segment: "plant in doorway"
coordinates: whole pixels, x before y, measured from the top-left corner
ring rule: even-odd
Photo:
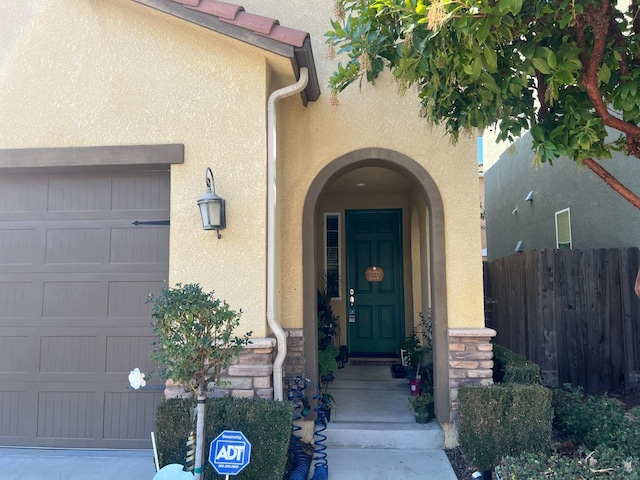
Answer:
[[[428,423],[429,421],[434,415],[433,395],[429,391],[425,391],[413,396],[409,397],[409,405],[415,414],[415,421],[418,423]]]
[[[318,368],[318,383],[322,399],[319,399],[318,406],[322,410],[328,422],[330,416],[331,410],[335,403],[332,395],[327,392],[328,386],[335,379],[334,373],[338,368],[338,363],[337,359],[341,353],[339,347],[335,345],[334,340],[338,335],[339,321],[339,317],[333,314],[331,306],[331,301],[332,297],[329,286],[331,283],[328,275],[323,275],[325,280],[323,289],[319,289],[317,293]]]
[[[401,345],[401,351],[405,352],[405,362],[407,365],[406,378],[409,378],[412,394],[415,394],[420,385],[424,382],[429,385],[433,383],[433,351],[432,328],[432,319],[431,308],[426,316],[421,312],[419,313],[420,323],[414,327],[414,331],[404,339]]]

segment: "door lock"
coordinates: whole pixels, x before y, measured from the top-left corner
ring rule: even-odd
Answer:
[[[350,323],[354,323],[356,319],[355,314],[355,291],[352,287],[349,290],[349,306],[350,304],[349,313],[349,321]]]

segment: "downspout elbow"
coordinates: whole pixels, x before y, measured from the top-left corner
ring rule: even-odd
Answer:
[[[274,400],[283,401],[283,390],[282,367],[287,355],[287,335],[275,317],[275,222],[276,200],[276,160],[277,154],[276,103],[280,100],[300,92],[305,88],[308,82],[308,68],[301,67],[299,80],[295,83],[272,92],[268,99],[267,108],[267,229],[267,309],[266,316],[268,324],[276,338],[278,352],[274,362],[273,371]]]

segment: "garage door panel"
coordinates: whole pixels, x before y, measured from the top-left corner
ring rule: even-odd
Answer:
[[[34,446],[72,448],[149,448],[155,408],[163,396],[163,381],[158,378],[149,379],[147,390],[134,391],[128,387],[128,372],[136,366],[147,372],[155,370],[148,356],[155,338],[150,324],[151,305],[147,303],[149,293],[157,295],[165,285],[168,276],[169,226],[132,225],[133,221],[168,220],[169,193],[169,172],[127,172],[110,173],[0,175],[0,446]]]
[[[128,392],[106,392],[104,406],[105,413],[103,427],[103,439],[109,439],[147,440],[155,422],[155,408],[162,395],[162,392]]]
[[[132,336],[109,336],[106,340],[106,356],[105,369],[106,373],[120,373],[125,378],[131,370],[137,367],[144,372],[150,372],[155,370],[155,365],[149,359],[149,354],[153,348],[152,343],[156,340],[155,336]]]
[[[86,373],[98,371],[98,364],[96,356],[98,341],[97,336],[42,336],[40,340],[40,366],[39,371],[42,373]]]
[[[27,373],[29,364],[29,337],[25,335],[5,335],[0,336],[0,373]]]
[[[30,302],[33,284],[32,282],[8,281],[0,281],[0,318],[9,318],[7,317],[20,318],[28,317],[31,315]]]
[[[136,281],[132,281],[109,282],[108,299],[108,317],[145,317],[147,318],[151,316],[152,305],[148,302],[149,294],[158,295],[161,290],[166,284],[161,281],[148,281],[144,280]]]
[[[47,202],[47,211],[53,212],[58,211],[101,211],[110,210],[110,176],[95,174],[76,174],[72,175],[58,174],[53,174],[49,176]]]
[[[149,172],[142,176],[133,177],[124,173],[120,174],[116,173],[112,176],[112,201],[111,210],[117,211],[136,210],[149,210],[160,209],[169,210],[170,198],[169,177],[162,172]]]
[[[165,227],[155,227],[149,226],[137,227],[136,226],[129,228],[112,228],[110,242],[110,263],[139,263],[146,264],[161,263],[168,257],[169,247],[169,230]]]
[[[35,242],[36,230],[32,228],[27,229],[12,229],[0,230],[0,265],[23,265],[33,263],[33,253],[35,249]]]
[[[104,248],[102,228],[54,228],[46,230],[46,245],[45,262],[48,264],[87,264],[98,264],[103,263],[103,252]]]
[[[0,178],[0,212],[33,212],[44,209],[46,202],[48,186],[48,180],[46,176],[42,177],[32,177],[25,175],[19,175],[3,174]]]
[[[38,397],[38,405],[37,416],[38,420],[37,437],[53,439],[77,439],[92,440],[95,436],[95,418],[98,411],[97,404],[97,393],[93,391],[68,391],[40,391]]]
[[[106,310],[101,302],[102,296],[100,281],[51,281],[44,284],[44,294],[42,312],[42,317],[96,317],[103,316]]]
[[[0,438],[6,437],[12,439],[23,438],[27,436],[27,425],[25,421],[27,410],[28,393],[24,390],[6,390],[0,392]]]

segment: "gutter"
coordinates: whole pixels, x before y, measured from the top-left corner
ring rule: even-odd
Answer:
[[[268,99],[267,106],[267,297],[266,301],[267,307],[266,317],[267,321],[277,340],[278,352],[273,367],[274,400],[283,401],[283,389],[282,366],[287,354],[286,334],[276,319],[274,311],[275,300],[275,232],[276,196],[276,168],[277,148],[276,103],[282,99],[303,91],[309,82],[309,72],[307,67],[301,67],[299,80],[295,83],[272,92]]]

